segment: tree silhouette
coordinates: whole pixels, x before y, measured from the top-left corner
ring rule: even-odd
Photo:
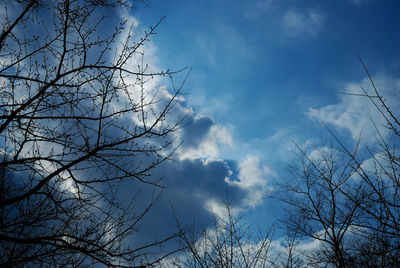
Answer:
[[[84,266],[99,263],[114,267],[134,266],[145,267],[157,262],[171,252],[162,252],[162,244],[178,234],[141,245],[135,244],[130,240],[140,229],[140,223],[157,199],[157,194],[143,207],[138,207],[140,184],[158,188],[162,187],[159,178],[152,177],[152,170],[164,161],[169,159],[175,148],[171,134],[178,128],[183,118],[173,111],[182,87],[173,88],[169,91],[152,86],[150,82],[159,77],[170,78],[175,72],[167,71],[153,72],[144,64],[142,47],[155,32],[158,24],[138,38],[133,34],[128,21],[119,18],[118,11],[141,1],[76,0],[55,1],[26,0],[16,2],[6,1],[1,21],[2,30],[0,38],[0,158],[0,267],[41,266]],[[132,187],[132,195],[129,201],[119,199],[119,186],[123,182],[122,187]]]
[[[183,228],[177,219],[177,224],[182,234],[181,239],[183,252],[179,253],[177,258],[170,258],[169,262],[164,263],[164,267],[185,267],[190,268],[199,267],[204,268],[208,267],[221,268],[234,268],[244,267],[248,268],[271,267],[274,258],[270,258],[271,250],[271,241],[273,230],[272,228],[258,233],[254,233],[241,215],[237,212],[229,199],[224,202],[223,215],[213,214],[213,225],[199,229],[194,224],[188,228]]]
[[[309,152],[305,149],[297,146],[299,160],[295,162],[293,175],[289,181],[284,184],[279,198],[288,205],[286,216],[282,221],[291,231],[300,234],[299,240],[304,241],[311,239],[321,242],[312,250],[305,250],[301,252],[305,260],[311,265],[333,265],[337,267],[396,267],[400,261],[400,192],[400,156],[398,150],[400,138],[399,129],[400,125],[398,112],[392,110],[377,88],[369,72],[361,58],[359,58],[369,79],[371,91],[361,87],[362,93],[348,93],[349,97],[368,98],[375,108],[385,121],[386,125],[378,125],[374,123],[377,140],[373,147],[366,145],[360,148],[360,138],[354,148],[350,148],[325,125],[333,142],[328,146],[322,145],[317,151]],[[384,127],[389,134],[383,134]]]

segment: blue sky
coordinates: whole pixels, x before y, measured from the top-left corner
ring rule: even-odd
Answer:
[[[184,85],[184,93],[165,117],[165,125],[172,125],[180,118],[184,118],[184,127],[171,134],[177,147],[172,161],[164,162],[152,171],[153,179],[163,178],[162,183],[166,188],[162,190],[138,181],[121,182],[120,193],[121,202],[127,201],[137,194],[135,209],[145,208],[154,198],[159,200],[142,221],[142,230],[134,238],[138,244],[147,243],[156,237],[161,239],[177,230],[172,208],[182,224],[210,224],[212,213],[223,216],[223,201],[228,195],[235,205],[234,212],[244,214],[249,223],[266,228],[277,221],[282,211],[280,203],[271,197],[279,190],[279,182],[294,180],[288,171],[295,154],[295,144],[305,149],[311,158],[324,148],[322,142],[329,134],[322,122],[345,144],[350,147],[356,144],[361,133],[361,154],[367,146],[376,146],[376,131],[373,125],[380,126],[386,122],[366,98],[351,96],[342,93],[361,93],[361,86],[369,93],[372,88],[358,56],[365,61],[382,96],[393,111],[400,111],[400,2],[396,0],[229,0],[208,1],[194,0],[150,0],[150,7],[140,5],[135,9],[118,12],[111,11],[104,24],[119,23],[121,18],[126,18],[128,25],[133,25],[131,41],[140,40],[145,30],[154,25],[164,16],[166,17],[148,43],[143,47],[145,64],[149,73],[167,69],[176,70],[189,67],[173,77],[178,86],[192,69]],[[144,98],[136,86],[138,77],[130,76],[124,79],[130,85],[128,95],[133,98],[143,98],[152,105],[146,106],[149,121],[154,120],[153,116],[160,112],[171,97],[172,85],[170,79],[158,76],[146,78],[143,83]],[[154,162],[154,156],[144,155],[119,159],[119,164],[140,165]],[[129,31],[127,26],[110,51],[110,59],[122,51],[122,43],[128,39]],[[140,126],[142,118],[125,116],[118,119],[121,126]],[[126,67],[136,71],[142,59],[139,53],[126,61]],[[148,143],[158,145],[165,141],[161,138],[152,140],[139,140],[137,144]],[[110,129],[111,137],[121,136],[123,128]],[[99,175],[85,169],[78,176],[89,177]],[[362,166],[372,165],[371,156],[365,155]],[[100,36],[112,32],[114,28],[101,29]],[[389,132],[382,127],[381,135],[387,139]],[[73,185],[67,185],[71,192],[77,191]],[[118,107],[128,100],[125,95]],[[46,10],[41,16],[51,16]],[[281,235],[278,228],[275,239]],[[168,146],[163,153],[172,151]],[[43,146],[44,151],[54,150]],[[10,3],[10,10],[17,5]],[[153,96],[160,98],[153,102]]]
[[[320,1],[302,0],[203,1],[195,0],[169,1],[153,0],[150,7],[133,10],[132,14],[138,22],[139,28],[153,25],[163,16],[167,16],[152,41],[153,48],[150,53],[158,67],[176,69],[186,66],[193,68],[185,87],[185,107],[190,110],[192,123],[185,128],[184,143],[173,165],[179,166],[184,179],[180,187],[184,188],[185,183],[200,189],[216,200],[224,198],[224,191],[232,192],[235,185],[245,193],[235,195],[235,200],[254,223],[273,223],[279,213],[279,208],[268,196],[274,189],[275,183],[288,178],[287,167],[293,156],[293,141],[301,145],[317,146],[327,132],[321,125],[322,120],[349,144],[353,144],[363,128],[363,141],[367,143],[373,138],[371,119],[379,124],[380,119],[363,99],[340,95],[339,92],[360,92],[360,85],[368,88],[369,84],[357,54],[363,58],[384,94],[388,96],[393,107],[398,108],[399,93],[400,55],[398,48],[400,43],[400,1],[356,0]],[[185,169],[183,163],[194,166],[202,161],[215,161],[215,170],[203,165],[207,171]],[[199,185],[192,182],[200,173],[208,177],[197,178]],[[169,198],[174,199],[174,190],[171,185]],[[199,200],[199,208],[208,202]],[[255,200],[249,201],[249,196],[253,196]]]
[[[315,130],[305,113],[309,107],[321,107],[339,100],[338,91],[343,91],[344,84],[362,80],[365,76],[357,57],[357,52],[362,56],[372,71],[396,75],[399,71],[400,54],[397,49],[400,39],[398,13],[400,9],[397,1],[376,1],[372,0],[356,1],[347,0],[335,1],[239,1],[152,1],[152,7],[145,9],[139,8],[135,14],[140,22],[145,25],[150,25],[165,14],[166,19],[159,29],[159,35],[154,40],[162,67],[177,68],[188,65],[193,67],[186,89],[190,94],[187,98],[188,106],[192,107],[197,113],[210,116],[218,123],[234,126],[234,137],[247,143],[257,143],[284,131],[294,132],[299,136],[314,135]]]

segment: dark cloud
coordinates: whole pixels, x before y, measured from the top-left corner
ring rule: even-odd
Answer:
[[[200,226],[205,226],[211,223],[212,216],[206,205],[209,200],[223,201],[228,194],[230,199],[237,203],[246,197],[246,192],[240,188],[234,185],[230,185],[225,182],[225,177],[232,175],[231,170],[226,161],[220,160],[211,160],[207,161],[196,159],[170,162],[166,163],[154,170],[153,175],[157,177],[163,177],[162,182],[166,189],[154,192],[154,187],[144,185],[139,183],[131,184],[121,187],[121,197],[127,200],[135,194],[141,188],[141,192],[137,200],[137,208],[144,208],[148,203],[151,196],[155,196],[161,194],[157,203],[146,216],[142,223],[142,228],[135,238],[135,242],[139,244],[147,242],[157,238],[160,239],[169,235],[177,231],[175,219],[172,211],[174,211],[181,225],[189,225],[195,223]]]
[[[198,146],[208,133],[210,129],[214,124],[214,121],[209,117],[199,117],[195,118],[191,117],[193,118],[188,119],[188,123],[183,130],[182,140],[184,141],[183,146],[186,148],[195,148]]]

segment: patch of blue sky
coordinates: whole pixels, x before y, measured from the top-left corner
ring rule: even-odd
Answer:
[[[285,125],[292,120],[297,122],[305,105],[320,106],[338,98],[337,91],[341,91],[340,85],[347,81],[361,80],[365,76],[357,59],[357,53],[364,57],[372,69],[387,68],[400,60],[396,44],[400,42],[395,9],[400,10],[396,1],[367,1],[363,2],[345,1],[256,1],[243,3],[242,1],[153,1],[153,6],[145,11],[138,10],[139,20],[148,25],[154,17],[167,15],[166,21],[160,28],[160,37],[156,37],[155,41],[160,51],[161,62],[167,66],[179,66],[190,65],[194,68],[188,83],[188,90],[191,94],[188,98],[188,102],[201,112],[211,111],[216,119],[241,127],[244,131],[237,130],[240,136],[256,135],[271,135],[271,125]],[[257,13],[253,10],[258,7]]]
[[[212,144],[219,158],[225,159],[233,172],[232,181],[240,183],[240,164],[250,159],[257,159],[258,167],[257,172],[267,167],[274,172],[273,178],[265,178],[268,182],[286,175],[287,163],[291,158],[292,141],[302,144],[319,142],[321,137],[328,135],[320,123],[322,119],[347,143],[352,144],[357,132],[376,115],[356,109],[364,109],[359,100],[337,93],[358,90],[361,85],[367,86],[366,75],[357,57],[357,53],[364,59],[373,75],[385,89],[385,93],[394,97],[393,105],[397,108],[399,97],[400,52],[398,48],[400,43],[400,5],[400,1],[356,0],[322,1],[288,0],[218,1],[180,0],[172,1],[152,0],[151,7],[133,10],[132,14],[143,25],[152,25],[165,15],[166,19],[158,30],[159,34],[153,38],[160,67],[177,69],[188,65],[194,67],[186,85],[186,106],[194,110],[193,118],[203,117],[203,122],[187,132],[194,131],[203,125],[208,129],[218,126],[226,130],[218,133],[229,133],[230,145],[218,146],[221,137]],[[275,207],[267,198],[264,202],[259,202],[253,212],[253,219],[261,218],[270,222],[278,212],[265,213]]]

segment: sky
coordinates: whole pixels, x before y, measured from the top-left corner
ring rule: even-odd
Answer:
[[[130,11],[138,31],[156,24],[161,17],[166,17],[152,38],[147,54],[154,65],[162,69],[179,69],[188,65],[192,69],[184,87],[185,96],[181,106],[190,111],[189,122],[179,136],[184,141],[175,156],[175,160],[159,171],[169,186],[163,195],[164,200],[169,200],[184,219],[194,217],[200,222],[205,222],[211,210],[216,214],[221,208],[221,202],[228,194],[251,224],[266,226],[275,223],[281,214],[281,206],[271,197],[282,180],[291,180],[288,167],[294,156],[294,143],[311,148],[317,148],[325,137],[329,137],[328,131],[323,127],[322,121],[349,146],[354,145],[362,131],[361,141],[363,145],[371,144],[375,137],[372,121],[377,124],[384,124],[382,120],[365,98],[346,95],[340,93],[361,93],[361,85],[368,90],[370,85],[358,55],[363,59],[381,92],[394,110],[400,108],[400,29],[400,1],[356,0],[319,1],[315,0],[287,0],[215,1],[183,0],[170,1],[152,0],[149,7],[141,7]],[[153,221],[158,217],[156,208]],[[182,79],[185,73],[175,78]]]
[[[175,133],[177,149],[171,161],[165,162],[152,172],[155,178],[161,177],[166,188],[162,191],[158,202],[144,220],[137,240],[148,241],[148,236],[159,237],[176,231],[175,220],[172,211],[183,224],[209,224],[212,213],[222,215],[223,201],[228,195],[235,205],[235,211],[243,213],[249,223],[267,228],[277,222],[282,210],[281,205],[272,197],[282,181],[292,179],[288,168],[295,155],[295,143],[310,150],[318,149],[324,137],[330,137],[322,121],[347,145],[355,145],[362,130],[361,144],[366,147],[374,142],[376,133],[372,122],[378,125],[385,122],[365,98],[346,95],[340,93],[361,93],[360,85],[370,91],[370,83],[358,56],[365,62],[380,91],[393,111],[400,111],[400,2],[396,0],[252,0],[245,1],[231,0],[177,0],[171,1],[151,0],[148,7],[141,5],[122,14],[133,27],[133,37],[139,39],[145,30],[154,25],[165,15],[165,18],[144,48],[144,62],[150,66],[149,71],[188,68],[175,76],[174,81],[178,86],[192,69],[184,85],[183,95],[170,116],[186,116],[184,127]],[[154,79],[145,86],[151,91],[161,85],[161,95],[168,96],[171,85],[170,81]],[[140,202],[145,206],[154,194],[153,187],[138,184],[142,189]],[[136,189],[121,186],[121,197],[128,199]],[[136,69],[138,58],[133,58],[128,64]]]

